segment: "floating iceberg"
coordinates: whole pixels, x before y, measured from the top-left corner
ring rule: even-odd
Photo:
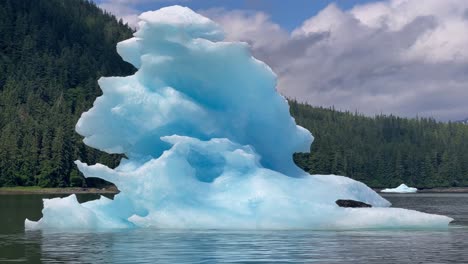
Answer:
[[[386,193],[415,193],[417,192],[417,188],[410,187],[406,186],[408,185],[402,184],[396,188],[389,188],[381,190],[381,192]]]
[[[64,198],[44,199],[43,218],[36,222],[25,220],[26,229],[97,229],[147,227],[161,228],[238,229],[322,229],[412,227],[446,227],[452,218],[389,207],[390,203],[362,183],[340,176],[310,175],[298,168],[292,160],[292,153],[308,151],[313,139],[309,131],[297,125],[289,113],[287,101],[275,90],[276,77],[268,66],[252,57],[246,43],[224,42],[222,30],[212,21],[184,7],[174,6],[140,14],[139,29],[132,38],[118,44],[117,49],[123,59],[133,64],[138,70],[134,75],[126,77],[105,77],[98,81],[104,95],[96,99],[93,107],[82,115],[76,126],[76,131],[85,137],[84,141],[87,145],[111,153],[122,153],[126,156],[117,168],[112,169],[101,164],[90,165],[77,161],[77,166],[86,177],[97,177],[113,182],[121,192],[112,200],[104,198],[80,204],[74,195]],[[363,209],[341,208],[334,203],[338,199],[351,199],[371,204],[374,208]]]

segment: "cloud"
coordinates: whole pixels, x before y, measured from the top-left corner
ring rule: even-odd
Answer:
[[[138,16],[140,12],[134,8],[128,6],[128,5],[116,3],[111,1],[110,1],[99,4],[99,7],[114,15],[118,18],[120,18],[131,27],[136,28],[138,23]]]
[[[99,7],[111,13],[117,17],[122,18],[125,23],[134,28],[138,28],[138,16],[143,11],[139,9],[145,5],[149,6],[162,3],[170,5],[174,2],[188,2],[191,0],[96,0]]]
[[[369,115],[384,113],[412,117],[417,116],[431,116],[441,120],[460,120],[468,116],[468,25],[468,0],[390,0],[354,6],[351,10],[342,10],[333,3],[291,32],[274,23],[266,13],[249,11],[217,9],[200,11],[223,26],[228,40],[238,40],[248,42],[255,56],[269,64],[278,75],[278,89],[286,96],[321,106],[334,106],[338,109],[362,112]],[[137,4],[155,2],[148,0],[106,0],[99,5],[122,19],[135,27],[137,20]]]
[[[241,40],[251,44],[254,55],[268,63],[279,76],[278,89],[287,96],[316,105],[331,106],[345,110],[357,110],[366,114],[392,113],[404,116],[432,116],[441,120],[459,120],[468,116],[468,28],[468,2],[463,0],[427,0],[423,2],[418,0],[394,0],[355,6],[352,10],[344,11],[332,4],[294,30],[291,34],[272,22],[267,14],[241,11],[209,10],[204,13],[225,27],[228,40]]]

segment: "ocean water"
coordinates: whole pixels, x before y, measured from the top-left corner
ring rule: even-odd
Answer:
[[[172,230],[142,229],[97,232],[64,232],[24,231],[23,222],[26,217],[38,220],[41,216],[42,198],[55,197],[50,195],[0,195],[0,263],[184,263],[468,263],[468,194],[425,194],[388,194],[384,195],[394,206],[447,215],[455,218],[455,222],[447,229],[437,230],[366,230],[332,231],[299,230],[291,231],[264,231]],[[79,200],[84,201],[96,198],[94,195],[80,195]]]

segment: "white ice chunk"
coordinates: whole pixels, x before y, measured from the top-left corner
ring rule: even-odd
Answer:
[[[415,193],[417,192],[417,188],[410,187],[406,186],[408,185],[402,184],[401,185],[395,188],[388,188],[381,190],[381,192],[386,193]]]

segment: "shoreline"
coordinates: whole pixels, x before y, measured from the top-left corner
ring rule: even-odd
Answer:
[[[97,188],[80,188],[75,187],[59,188],[50,188],[28,187],[0,187],[0,195],[7,195],[30,194],[116,194],[120,192],[116,187],[112,187],[102,188],[101,189]]]
[[[120,191],[114,186],[109,187],[105,188],[84,188],[78,187],[56,188],[42,188],[32,186],[34,187],[0,187],[0,195],[5,195],[12,194],[10,195],[27,194],[116,194]],[[468,187],[436,187],[438,188],[418,189],[417,193],[468,193]],[[382,189],[378,188],[373,188],[373,190],[380,194]]]
[[[418,189],[416,193],[468,193],[468,187],[437,187],[435,188],[430,188],[422,189]],[[382,189],[373,188],[373,190],[380,194]]]

